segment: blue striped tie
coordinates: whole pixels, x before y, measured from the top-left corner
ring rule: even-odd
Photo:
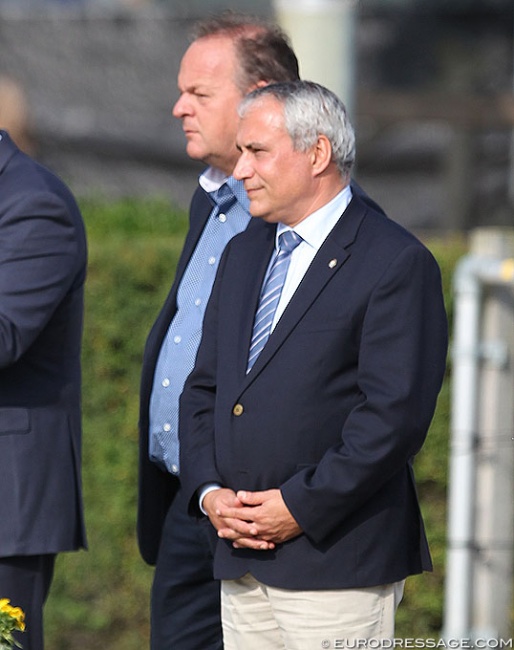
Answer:
[[[270,269],[268,276],[262,287],[259,305],[255,317],[249,353],[247,368],[247,373],[251,370],[252,366],[264,347],[269,337],[275,312],[278,305],[288,269],[292,252],[303,239],[292,230],[288,230],[279,235],[279,250]]]

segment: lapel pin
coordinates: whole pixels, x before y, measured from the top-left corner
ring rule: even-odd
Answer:
[[[337,259],[335,258],[331,260],[330,260],[328,264],[329,268],[333,269],[337,264]]]

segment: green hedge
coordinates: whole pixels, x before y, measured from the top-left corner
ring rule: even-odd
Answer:
[[[148,647],[149,625],[149,592],[153,572],[138,556],[135,532],[137,485],[137,434],[139,378],[144,341],[170,286],[187,226],[187,217],[183,212],[172,209],[165,200],[123,201],[112,204],[97,200],[82,201],[82,207],[89,238],[89,269],[87,285],[83,361],[83,472],[89,551],[62,555],[58,558],[54,583],[46,609],[46,637],[49,650],[141,650]],[[442,594],[444,567],[449,400],[448,378],[441,393],[436,414],[426,445],[416,461],[416,473],[435,566],[433,573],[411,578],[407,582],[406,593],[397,618],[397,637],[438,637],[442,621]],[[461,240],[431,240],[426,242],[437,258],[442,268],[448,311],[451,317],[451,277],[456,261],[466,251]]]

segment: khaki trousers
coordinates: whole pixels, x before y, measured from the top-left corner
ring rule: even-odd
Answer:
[[[325,648],[357,648],[356,641],[371,639],[394,639],[394,622],[396,610],[403,594],[404,581],[370,588],[338,590],[300,591],[280,589],[264,585],[247,573],[242,579],[222,581],[221,590],[224,650],[319,650]]]

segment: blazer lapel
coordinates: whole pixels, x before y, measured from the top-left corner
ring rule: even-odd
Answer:
[[[211,214],[214,204],[206,191],[198,185],[191,201],[190,212],[190,220],[189,229],[186,237],[181,255],[177,264],[175,279],[175,285],[180,281],[191,256],[195,249],[210,214]]]
[[[7,164],[14,154],[20,151],[10,137],[6,131],[0,129],[0,174],[3,172]]]
[[[268,224],[257,218],[252,218],[247,230],[249,234],[244,246],[238,247],[237,251],[238,257],[236,264],[241,281],[237,283],[238,293],[234,301],[237,311],[237,327],[233,329],[237,337],[232,348],[237,357],[236,363],[238,370],[239,376],[246,377],[246,372],[248,352],[252,335],[254,318],[259,300],[262,284],[274,249],[276,226],[272,224]]]
[[[256,377],[272,358],[283,343],[302,318],[314,301],[336,274],[343,272],[344,266],[351,253],[351,247],[357,236],[359,227],[363,219],[367,209],[362,200],[355,196],[331,232],[314,258],[303,279],[285,310],[252,369],[246,377],[245,387]],[[257,301],[255,300],[254,309],[252,313],[252,325]]]

